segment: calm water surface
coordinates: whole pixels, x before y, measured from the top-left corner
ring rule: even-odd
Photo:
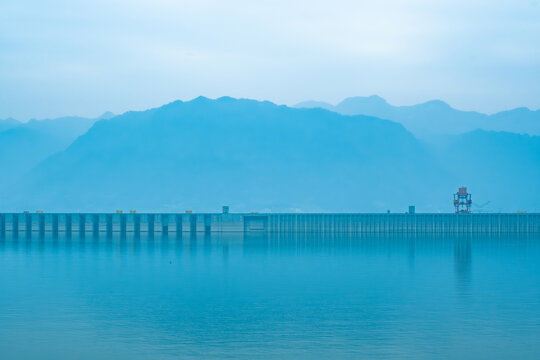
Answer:
[[[64,238],[0,239],[0,346],[2,359],[166,359],[170,358],[291,359],[447,359],[540,359],[540,237],[354,237],[294,236],[246,237],[240,236],[217,236],[178,240],[173,238]]]

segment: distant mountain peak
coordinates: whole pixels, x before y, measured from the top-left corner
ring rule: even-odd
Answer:
[[[453,109],[449,104],[443,101],[438,99],[433,99],[435,100],[430,100],[421,104],[419,104],[419,106],[430,107],[440,109]]]
[[[513,113],[517,114],[518,113],[523,114],[527,114],[531,112],[536,112],[534,111],[533,111],[527,107],[519,107],[509,110],[502,111],[499,113]],[[540,110],[536,110],[537,113]]]
[[[343,100],[338,106],[343,104],[352,103],[359,103],[377,105],[389,105],[387,101],[383,98],[377,95],[372,95],[370,96],[364,97],[360,96],[354,97],[350,97]]]
[[[334,106],[328,103],[321,101],[303,101],[293,106],[296,108],[320,108],[330,110],[334,110]]]
[[[375,95],[371,95],[367,97],[369,99],[374,101],[378,101],[382,102],[387,103],[386,99],[385,99],[378,95],[374,94]]]
[[[97,118],[102,119],[110,119],[114,117],[115,116],[116,116],[115,114],[109,111],[107,111],[102,114],[102,115]]]
[[[201,103],[211,101],[213,100],[209,98],[201,95],[191,100],[190,102],[197,103]]]
[[[372,95],[367,97],[354,97],[346,98],[335,107],[335,111],[347,115],[359,115],[359,114],[384,118],[389,119],[388,113],[392,111],[393,107],[383,98],[377,95]]]
[[[534,135],[540,135],[540,110],[532,110],[522,107],[504,111],[489,115],[473,111],[464,111],[456,109],[444,101],[437,99],[418,104],[399,106],[390,105],[384,98],[377,95],[373,95],[365,97],[360,96],[347,98],[335,106],[323,102],[313,101],[307,101],[299,103],[294,107],[301,108],[322,108],[346,115],[366,115],[386,119],[400,123],[416,135],[423,137],[438,134],[457,134],[467,132],[478,128],[486,130],[505,131],[519,133],[526,133]]]
[[[223,101],[224,102],[229,101],[233,101],[238,100],[234,98],[229,96],[223,96],[215,100],[219,101]]]

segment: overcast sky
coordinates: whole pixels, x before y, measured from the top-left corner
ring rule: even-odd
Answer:
[[[229,96],[270,100],[282,104],[293,104],[305,100],[319,100],[335,103],[346,97],[378,94],[397,106],[434,99],[441,99],[460,109],[490,112],[521,106],[540,108],[540,2],[536,0],[455,0],[447,1],[425,0],[335,0],[331,1],[277,0],[267,1],[151,0],[19,0],[15,1],[3,0],[0,4],[0,118],[13,117],[23,120],[68,115],[96,116],[107,110],[118,113],[158,106],[176,99],[186,100],[202,95],[210,97]]]

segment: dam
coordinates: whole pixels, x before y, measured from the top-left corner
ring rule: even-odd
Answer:
[[[0,237],[25,235],[29,237],[33,234],[41,236],[48,234],[55,236],[61,234],[68,237],[75,234],[81,237],[119,234],[121,237],[128,234],[151,236],[156,235],[181,237],[190,235],[234,232],[255,233],[283,233],[306,234],[316,233],[349,234],[462,234],[473,233],[496,234],[526,234],[540,233],[540,213],[407,213],[403,214],[395,213],[320,213],[227,213],[220,213],[92,213],[0,213]]]

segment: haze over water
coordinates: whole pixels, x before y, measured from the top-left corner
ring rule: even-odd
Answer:
[[[177,239],[170,237],[112,239],[91,237],[66,239],[10,237],[0,240],[0,343],[3,357],[13,359],[41,358],[118,359],[178,358],[305,359],[389,358],[534,359],[540,350],[540,237],[484,236],[445,237],[427,236],[404,237],[300,236],[269,235],[261,236],[233,235]]]

